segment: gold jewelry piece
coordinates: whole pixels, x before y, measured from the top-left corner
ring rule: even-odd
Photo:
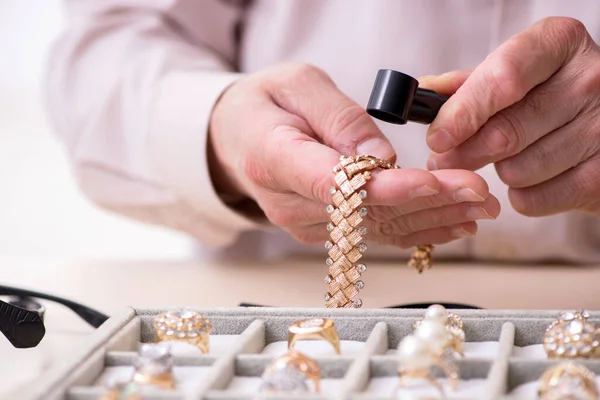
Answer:
[[[456,314],[447,311],[442,305],[434,304],[429,307],[426,311],[424,319],[420,321],[416,321],[413,326],[417,330],[423,321],[430,321],[428,320],[436,321],[444,325],[449,335],[449,345],[452,350],[462,357],[464,357],[464,353],[461,346],[465,339],[464,324],[461,318]]]
[[[329,268],[329,272],[324,281],[330,286],[325,298],[327,308],[358,308],[362,306],[362,300],[356,297],[364,286],[364,282],[359,278],[366,270],[366,264],[356,264],[367,249],[367,245],[362,241],[367,232],[367,228],[360,225],[368,212],[366,207],[360,207],[367,196],[367,191],[362,188],[372,176],[370,171],[377,168],[386,169],[396,169],[400,167],[390,162],[366,155],[348,157],[342,156],[338,165],[333,168],[335,186],[331,187],[330,192],[332,196],[333,204],[327,206],[327,211],[330,215],[331,222],[327,226],[331,240],[325,243],[329,256],[326,261]],[[432,264],[431,254],[434,246],[426,245],[417,247],[408,265],[420,273],[424,270],[430,268]]]
[[[544,335],[543,346],[548,358],[590,358],[594,356],[600,344],[600,329],[594,324],[588,321],[589,315],[586,311],[576,311],[574,312],[565,312],[561,313],[558,320],[553,322],[547,329]]]
[[[132,382],[119,382],[108,385],[108,392],[100,400],[142,400],[140,389],[138,385]]]
[[[148,385],[157,387],[163,389],[175,389],[174,379],[172,371],[173,362],[169,347],[163,344],[143,344],[139,351],[139,355],[135,363],[135,371],[132,381],[140,385]]]
[[[538,390],[538,398],[541,400],[563,400],[567,399],[588,400],[597,400],[600,396],[595,380],[595,374],[590,370],[581,364],[572,362],[567,362],[552,366],[543,373]]]
[[[432,321],[425,321],[421,326],[418,331],[414,334],[406,336],[401,342],[397,351],[398,357],[398,367],[399,381],[398,388],[402,387],[409,381],[415,379],[423,379],[429,382],[440,391],[443,397],[444,393],[442,386],[435,379],[431,373],[433,367],[439,367],[450,381],[453,390],[457,389],[459,380],[458,369],[449,352],[447,350],[447,333],[444,327]],[[428,334],[424,334],[426,330]]]
[[[312,359],[301,353],[295,351],[291,351],[285,355],[279,357],[266,367],[261,379],[260,392],[295,392],[306,393],[310,391],[306,380],[312,381],[315,393],[320,391],[320,369],[318,364]]]
[[[334,321],[330,319],[318,318],[312,318],[298,321],[289,326],[288,331],[288,348],[289,350],[293,349],[297,341],[311,339],[324,340],[330,343],[333,347],[336,354],[340,355],[340,340],[335,327]]]
[[[170,311],[158,315],[154,321],[154,325],[156,336],[158,342],[169,341],[183,341],[196,347],[204,354],[209,353],[209,336],[212,329],[212,325],[208,318],[201,313],[188,309],[181,309],[183,310]]]

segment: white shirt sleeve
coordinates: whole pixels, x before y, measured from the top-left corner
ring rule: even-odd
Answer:
[[[259,224],[232,210],[223,203],[212,185],[207,162],[207,135],[210,116],[214,104],[223,91],[240,76],[233,72],[236,54],[235,28],[244,11],[234,2],[223,2],[215,0],[187,1],[136,0],[84,1],[74,0],[67,3],[68,27],[58,39],[50,54],[46,90],[49,114],[66,146],[79,184],[83,192],[99,206],[146,222],[164,225],[187,232],[206,245],[223,246],[232,243],[241,232],[256,228]]]

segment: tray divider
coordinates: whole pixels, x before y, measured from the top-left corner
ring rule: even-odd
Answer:
[[[489,371],[487,379],[487,386],[485,398],[481,400],[497,400],[506,394],[508,374],[509,362],[513,349],[515,341],[515,324],[508,322],[503,324],[499,340],[499,348],[498,353]]]
[[[374,327],[367,340],[363,349],[354,361],[346,373],[342,385],[341,392],[331,397],[335,400],[348,400],[354,393],[363,389],[367,385],[370,378],[370,360],[372,355],[379,354],[384,354],[387,350],[389,345],[388,340],[388,325],[384,322],[378,322]]]
[[[186,400],[201,400],[210,390],[223,390],[235,375],[235,360],[238,355],[244,353],[258,353],[265,345],[265,325],[262,320],[257,319],[248,326],[240,336],[238,341],[229,349],[229,351],[218,357],[212,366],[210,372],[203,383],[196,392],[186,396]]]

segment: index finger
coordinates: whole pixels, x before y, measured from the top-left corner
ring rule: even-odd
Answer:
[[[465,82],[443,106],[427,132],[427,143],[434,152],[443,153],[463,143],[480,129],[491,116],[519,101],[532,89],[549,78],[576,54],[587,40],[588,35],[582,23],[571,18],[547,18],[533,25],[523,32],[514,36],[489,55],[473,72]]]

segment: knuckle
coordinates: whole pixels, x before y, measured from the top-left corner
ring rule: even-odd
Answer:
[[[414,218],[408,217],[401,217],[397,218],[391,223],[394,229],[394,232],[398,234],[405,235],[413,233],[419,230]]]
[[[540,202],[540,200],[536,198],[532,190],[511,190],[509,193],[510,202],[515,211],[522,215],[529,216],[536,216],[535,209],[535,204]]]
[[[242,162],[242,169],[247,180],[253,184],[257,186],[264,187],[271,187],[273,183],[273,179],[269,171],[264,168],[261,161],[254,157],[246,157]]]
[[[494,66],[487,72],[486,80],[491,89],[491,93],[497,93],[496,98],[508,99],[511,100],[516,101],[520,99],[524,84],[524,76],[518,62],[508,55],[504,55],[496,61]]]
[[[389,222],[378,222],[373,225],[375,233],[379,236],[385,237],[389,237],[389,236],[394,234],[394,229],[393,225]]]
[[[357,104],[352,102],[342,106],[340,110],[332,114],[331,122],[328,124],[329,130],[334,137],[338,137],[349,131],[354,127],[362,123],[367,116],[366,112]]]
[[[489,154],[495,155],[500,154],[508,154],[512,155],[525,148],[526,142],[523,124],[513,115],[505,110],[495,115],[488,125],[488,131],[482,136],[484,144]]]
[[[285,83],[291,84],[295,86],[301,87],[305,86],[307,82],[318,80],[316,81],[330,80],[327,74],[321,69],[311,64],[295,62],[286,64],[284,71],[283,78],[285,79]]]
[[[551,17],[547,19],[547,23],[554,28],[555,32],[562,37],[564,43],[568,43],[572,46],[574,42],[580,44],[587,35],[587,30],[583,22],[577,19],[569,17]]]
[[[285,227],[293,225],[296,219],[293,213],[285,209],[279,209],[276,207],[267,207],[263,209],[263,210],[268,220],[275,225],[281,227]]]
[[[381,222],[385,222],[391,219],[391,212],[389,207],[378,206],[374,206],[369,208],[368,213],[368,218],[374,221],[375,223],[376,224]]]

